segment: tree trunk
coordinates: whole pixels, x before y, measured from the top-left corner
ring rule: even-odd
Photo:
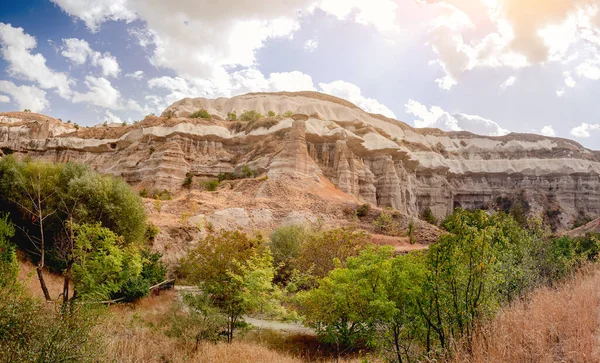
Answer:
[[[38,203],[39,209],[38,207],[39,212],[38,219],[39,217],[40,237],[40,260],[37,267],[37,272],[40,283],[44,296],[47,301],[51,301],[52,300],[46,285],[43,274],[43,269],[45,262],[45,245],[43,225],[43,218],[41,206],[41,197],[38,191]]]
[[[44,296],[47,301],[51,301],[52,300],[45,282],[43,275],[43,266],[39,263],[36,269],[39,281],[40,281],[41,288],[43,292]]]

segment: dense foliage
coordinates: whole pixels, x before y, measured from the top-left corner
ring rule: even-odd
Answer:
[[[203,312],[208,317],[210,312],[216,312],[224,323],[222,327],[229,343],[233,340],[233,332],[244,325],[243,316],[260,310],[264,311],[271,309],[274,298],[277,294],[277,289],[273,282],[275,275],[275,270],[271,253],[265,246],[261,235],[253,238],[239,231],[223,231],[212,233],[200,240],[198,245],[182,262],[181,270],[191,282],[197,283],[201,292],[190,306],[197,312]]]
[[[37,264],[36,269],[42,290],[48,301],[57,298],[49,295],[43,272],[46,265],[64,276],[64,290],[61,295],[65,303],[71,298],[98,299],[121,297],[132,299],[145,295],[149,286],[164,279],[165,268],[159,269],[163,275],[144,273],[145,268],[153,269],[158,261],[144,265],[144,254],[148,254],[145,245],[149,227],[146,223],[146,215],[140,197],[121,179],[102,175],[78,164],[53,164],[40,161],[20,161],[9,156],[0,159],[0,212],[9,212],[17,229],[16,240],[18,245],[25,250],[32,251]],[[69,291],[70,282],[73,282],[74,292]]]
[[[314,289],[298,293],[295,300],[306,324],[312,327],[324,341],[339,345],[341,350],[364,346],[379,347],[386,358],[398,362],[426,356],[433,357],[450,354],[454,344],[463,340],[468,346],[477,325],[492,317],[499,308],[538,286],[555,283],[586,261],[595,260],[598,255],[598,240],[593,235],[578,239],[552,238],[540,221],[530,220],[528,228],[524,228],[510,216],[503,213],[492,214],[482,211],[468,211],[458,210],[442,224],[447,231],[425,254],[417,253],[394,257],[389,248],[367,248],[357,257],[349,257],[344,265],[339,264],[317,283]]]

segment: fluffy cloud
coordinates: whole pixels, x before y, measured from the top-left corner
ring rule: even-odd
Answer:
[[[362,109],[370,113],[381,114],[387,117],[396,118],[395,114],[387,107],[374,99],[363,96],[360,88],[352,83],[339,80],[329,83],[320,83],[319,86],[322,92],[345,99],[355,104]]]
[[[104,121],[110,124],[111,123],[119,123],[119,124],[123,123],[123,120],[121,118],[114,114],[110,111],[106,110],[108,111],[105,112]]]
[[[43,89],[56,89],[60,96],[67,99],[71,96],[71,91],[70,87],[74,82],[65,74],[51,70],[46,64],[46,59],[40,53],[32,54],[31,52],[37,45],[35,38],[24,32],[23,28],[16,28],[4,23],[0,23],[0,43],[1,47],[0,52],[8,64],[8,72],[11,76],[35,82]]]
[[[448,131],[469,131],[477,134],[493,136],[501,136],[510,132],[493,121],[479,116],[460,113],[453,115],[437,106],[428,107],[414,100],[410,100],[405,106],[405,112],[418,118],[414,120],[415,127],[420,128],[428,127],[437,128]]]
[[[83,65],[89,60],[93,66],[100,67],[102,70],[102,75],[106,77],[110,76],[115,77],[120,73],[120,68],[116,58],[107,52],[103,54],[92,49],[86,40],[74,38],[69,38],[67,39],[63,39],[63,45],[61,54],[75,64],[79,65]]]
[[[127,6],[127,0],[96,0],[92,1],[70,0],[50,0],[64,10],[69,15],[79,18],[84,21],[87,27],[94,32],[98,30],[98,28],[103,22],[111,20],[115,21],[122,20],[129,22],[135,20],[136,16]]]
[[[46,92],[34,86],[16,86],[13,82],[2,80],[0,80],[0,92],[3,93],[9,94],[20,109],[29,109],[35,112],[41,112],[49,106],[49,102],[46,98]],[[8,98],[5,96],[0,96],[1,97]]]
[[[144,72],[140,70],[136,71],[135,72],[126,74],[126,77],[131,78],[138,80],[141,80],[144,76]]]
[[[126,109],[137,111],[143,111],[142,107],[134,100],[129,100],[123,101],[120,92],[112,86],[111,82],[105,78],[101,77],[85,76],[85,84],[88,89],[86,93],[75,92],[72,98],[73,103],[80,103],[82,102],[89,103],[95,106],[107,108],[115,110]]]
[[[52,0],[68,14],[84,21],[91,30],[95,31],[102,22],[112,20],[141,20],[148,27],[129,33],[134,36],[140,35],[141,44],[155,43],[151,60],[154,65],[175,70],[178,76],[190,79],[223,77],[231,66],[253,67],[256,63],[255,51],[263,46],[268,39],[292,36],[299,27],[299,20],[302,15],[319,9],[340,19],[347,19],[388,32],[396,29],[396,13],[399,6],[392,0],[290,0],[285,2],[276,0],[256,1],[225,0],[202,5],[192,0],[163,1],[121,0],[112,1],[108,0]]]
[[[516,77],[512,76],[511,76],[504,82],[500,86],[502,90],[506,90],[507,88],[512,87],[515,83],[517,79]]]
[[[541,130],[541,134],[545,136],[551,137],[555,137],[556,135],[556,133],[552,125],[545,125]]]
[[[482,6],[477,6],[470,1],[456,0],[429,0],[420,2],[431,4],[438,14],[431,23],[430,35],[432,47],[439,57],[437,62],[445,73],[444,77],[436,80],[441,88],[448,89],[456,84],[462,73],[477,68],[503,67],[518,68],[546,62],[556,62],[567,64],[578,58],[573,46],[579,44],[579,48],[586,49],[586,43],[600,44],[598,33],[600,25],[597,0],[548,1],[544,0],[486,0],[481,2]],[[577,73],[581,75],[594,74],[595,64],[584,63]],[[474,26],[473,18],[477,20],[477,24],[482,24],[484,19],[492,25],[491,29]]]
[[[571,135],[577,138],[588,138],[591,136],[590,131],[595,130],[600,130],[600,124],[592,124],[582,123],[581,125],[576,127],[571,130]]]
[[[0,103],[8,103],[12,100],[7,96],[3,95],[0,95]]]
[[[304,45],[304,49],[309,52],[311,52],[315,51],[318,47],[318,39],[314,38],[306,41],[305,41]]]

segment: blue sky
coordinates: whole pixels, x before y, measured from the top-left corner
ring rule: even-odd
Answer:
[[[29,109],[84,125],[137,120],[152,112],[159,113],[171,103],[185,97],[228,97],[253,91],[314,90],[346,98],[370,112],[382,113],[418,127],[435,127],[494,135],[518,132],[572,138],[591,148],[600,149],[599,90],[600,70],[600,18],[597,0],[575,0],[548,5],[545,0],[428,0],[302,0],[274,1],[231,0],[211,1],[175,0],[23,0],[0,3],[0,111]]]

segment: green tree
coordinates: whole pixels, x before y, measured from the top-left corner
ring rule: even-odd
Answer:
[[[227,323],[225,329],[228,342],[232,341],[235,329],[239,328],[243,322],[243,316],[259,309],[271,310],[271,299],[278,295],[277,290],[272,281],[275,275],[271,254],[265,247],[261,236],[252,238],[240,231],[227,231],[223,230],[217,233],[212,233],[200,240],[198,244],[181,263],[181,271],[189,281],[197,283],[208,301],[224,316]]]
[[[292,273],[293,267],[293,262],[300,252],[301,247],[305,239],[308,238],[309,233],[306,227],[299,225],[287,225],[285,226],[280,226],[271,233],[270,237],[269,246],[273,256],[275,266],[278,268],[277,280],[282,282],[288,280]]]
[[[317,233],[311,234],[307,240],[302,244],[297,257],[294,262],[294,266],[300,270],[300,272],[309,273],[317,277],[323,277],[335,268],[334,260],[338,259],[343,265],[348,258],[354,256],[358,255],[360,251],[370,243],[371,240],[370,235],[363,231],[346,228],[339,228]]]
[[[349,257],[344,268],[337,260],[338,267],[329,272],[327,276],[317,281],[319,286],[309,291],[299,292],[295,299],[297,303],[305,324],[314,329],[323,341],[334,344],[338,349],[338,355],[345,349],[351,349],[361,345],[371,345],[375,343],[375,327],[377,322],[387,321],[392,318],[394,311],[394,303],[387,297],[386,284],[390,272],[392,248],[387,247],[376,249],[368,248],[356,257]]]
[[[6,292],[12,286],[16,283],[19,269],[16,252],[16,246],[9,240],[14,237],[15,231],[14,227],[10,221],[8,214],[4,215],[0,214],[0,289]]]
[[[106,299],[121,290],[126,282],[139,276],[142,271],[142,263],[140,255],[134,246],[124,247],[122,239],[108,229],[97,224],[91,225],[85,224],[76,227],[75,248],[73,252],[74,263],[73,268],[74,298],[80,298],[98,300]]]

